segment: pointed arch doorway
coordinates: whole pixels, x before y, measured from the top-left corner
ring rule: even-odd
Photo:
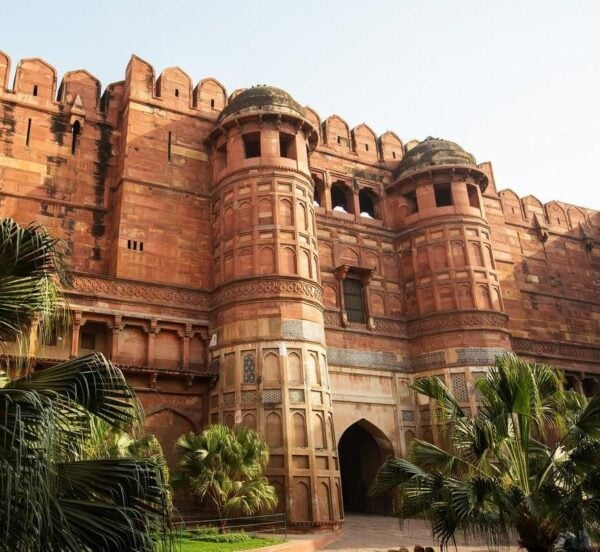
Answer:
[[[351,512],[375,514],[386,514],[391,513],[391,501],[385,497],[376,498],[368,495],[369,487],[379,468],[386,458],[394,453],[392,444],[382,431],[367,420],[363,419],[348,427],[341,436],[338,447],[342,485],[344,512]]]

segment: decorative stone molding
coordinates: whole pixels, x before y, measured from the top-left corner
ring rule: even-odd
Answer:
[[[458,330],[466,328],[472,329],[475,328],[501,330],[506,328],[508,320],[508,315],[501,313],[488,312],[471,312],[440,314],[423,319],[418,319],[408,323],[408,334],[412,337],[435,333]]]
[[[72,279],[71,290],[99,295],[122,297],[141,300],[149,300],[169,304],[206,308],[210,307],[209,294],[205,292],[188,290],[136,282],[91,276],[84,276],[75,274]]]
[[[288,296],[295,299],[304,298],[322,305],[323,288],[317,283],[301,279],[289,278],[263,278],[249,280],[239,281],[224,285],[214,291],[212,298],[213,300],[213,306],[221,306],[233,301],[255,299],[272,298],[273,296],[282,297]]]
[[[341,313],[338,311],[325,311],[324,314],[324,322],[326,326],[334,326],[341,327]]]
[[[511,340],[512,347],[515,352],[536,356],[568,359],[592,362],[600,362],[600,347],[596,348],[582,345],[540,341],[513,337]]]
[[[374,318],[374,331],[379,333],[405,337],[406,335],[406,324],[400,321],[381,318]]]
[[[494,365],[496,356],[500,356],[509,351],[499,348],[461,348],[457,350],[457,361],[459,364],[463,364],[471,366],[475,365],[480,366],[489,366]]]

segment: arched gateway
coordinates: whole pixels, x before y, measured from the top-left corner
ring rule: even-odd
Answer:
[[[376,474],[378,469],[387,457],[394,454],[393,447],[390,441],[380,429],[366,420],[362,419],[348,427],[341,436],[338,448],[342,485],[344,511],[383,514],[389,513],[389,501],[369,496],[369,487]]]

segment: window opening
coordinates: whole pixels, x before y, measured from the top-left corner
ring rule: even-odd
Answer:
[[[210,103],[211,108],[214,108],[215,106],[215,101],[216,100],[212,99],[211,98]]]
[[[132,242],[133,241],[129,240],[127,242],[127,247],[128,249],[132,249]]]
[[[414,190],[410,192],[403,195],[403,196],[407,203],[408,210],[407,215],[410,215],[418,212],[419,211],[417,198],[416,191]]]
[[[365,302],[364,295],[364,286],[360,281],[352,278],[346,278],[343,282],[344,298],[346,313],[349,322],[352,322],[364,324],[366,321]]]
[[[140,242],[139,245],[139,251],[142,252],[144,247],[144,246],[143,242]]]
[[[359,201],[360,215],[363,217],[375,219],[376,218],[375,199],[373,193],[368,189],[362,189],[359,193]]]
[[[169,131],[168,134],[168,161],[171,161],[172,155],[172,132]]]
[[[369,145],[367,144],[365,144],[365,150],[368,151],[369,151]]]
[[[338,181],[332,185],[331,192],[332,207],[334,211],[346,213],[353,213],[352,194],[349,188],[343,183]]]
[[[255,132],[243,135],[244,146],[245,150],[245,158],[253,158],[261,156],[260,132]]]
[[[337,138],[337,144],[340,145],[341,143],[341,136],[338,135]]]
[[[295,139],[293,135],[284,133],[279,133],[280,155],[282,157],[293,159],[296,159],[295,150]]]
[[[394,151],[393,150],[392,155],[393,159],[396,159],[396,152]]]
[[[26,137],[26,141],[25,143],[28,147],[30,140],[30,135],[32,123],[32,119],[28,119],[28,123]]]
[[[175,91],[175,97],[179,97],[179,89],[176,88]]]
[[[469,203],[470,206],[476,208],[480,208],[479,197],[477,187],[473,185],[467,184],[467,191]],[[514,214],[514,207],[513,212]]]
[[[38,85],[34,85],[33,90],[33,96],[37,96],[38,94]]]
[[[453,205],[452,199],[451,188],[449,182],[444,184],[434,184],[434,190],[436,205],[438,207],[450,206]]]
[[[72,126],[72,137],[71,150],[71,154],[74,155],[76,151],[78,137],[81,131],[81,126],[79,122],[80,121],[75,121],[73,125]]]
[[[225,141],[217,150],[217,168],[218,166],[217,172],[225,168],[227,164],[227,144]]]
[[[314,187],[313,202],[313,206],[318,207],[324,207],[324,185],[322,181],[313,175]]]
[[[83,349],[94,350],[96,347],[96,337],[93,333],[82,332],[80,342],[80,347]]]

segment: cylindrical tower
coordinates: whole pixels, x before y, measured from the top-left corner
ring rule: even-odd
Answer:
[[[267,474],[280,495],[280,511],[286,510],[291,524],[335,525],[342,516],[339,470],[332,416],[332,402],[327,365],[312,183],[308,163],[308,151],[316,143],[316,132],[305,116],[304,109],[287,93],[274,87],[257,86],[239,93],[223,111],[212,134],[214,166],[213,209],[213,333],[212,362],[220,366],[220,378],[211,395],[211,421],[256,428],[269,444],[271,456]]]
[[[387,188],[388,200],[392,206],[398,231],[398,251],[402,272],[405,309],[411,341],[411,355],[417,376],[435,373],[445,378],[465,408],[476,408],[475,394],[469,392],[470,385],[494,360],[495,355],[510,348],[496,262],[492,248],[490,227],[487,221],[482,195],[488,183],[488,177],[477,165],[473,156],[453,142],[428,137],[409,150],[395,171],[393,183]],[[428,414],[423,414],[420,421],[426,438]]]

